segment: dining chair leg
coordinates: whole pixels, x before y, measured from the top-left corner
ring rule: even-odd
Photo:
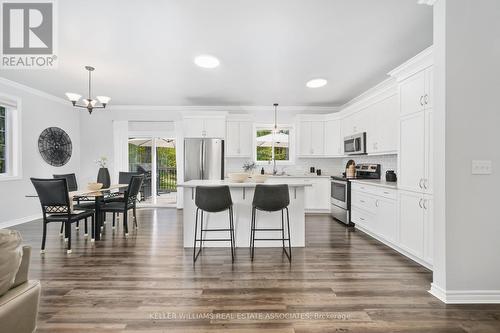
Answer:
[[[95,238],[96,234],[95,235],[96,229],[96,223],[97,217],[94,213],[91,217],[91,241],[92,243],[95,242]]]
[[[76,224],[75,230],[79,230],[79,221],[77,221]]]
[[[135,229],[138,229],[138,227],[136,215],[136,207],[134,203],[133,210],[133,217],[134,221]]]
[[[61,222],[60,232],[59,234],[61,238],[64,236],[63,230],[64,232],[64,227],[65,223],[63,222]]]
[[[47,224],[44,220],[43,222],[43,233],[42,240],[41,249],[40,253],[45,253],[46,236],[47,232]]]
[[[67,221],[66,222],[65,229],[66,233],[67,243],[67,254],[71,254],[72,250],[71,249],[71,224],[69,220]]]
[[[84,221],[84,237],[87,238],[88,236],[88,218],[85,218]]]
[[[112,229],[115,229],[116,228],[115,224],[116,218],[116,213],[112,213]]]
[[[125,235],[126,239],[128,236],[128,214],[127,210],[124,210],[123,217],[123,223]]]

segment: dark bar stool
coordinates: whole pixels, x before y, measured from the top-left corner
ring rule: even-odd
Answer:
[[[195,263],[202,249],[204,241],[231,241],[231,250],[232,260],[234,263],[235,249],[233,213],[233,204],[229,188],[228,186],[197,186],[196,188],[195,203],[197,207],[196,212],[193,257],[193,261]],[[208,212],[212,213],[228,210],[229,214],[229,229],[204,229],[203,222],[204,212]],[[230,239],[203,239],[203,232],[210,232],[213,231],[229,231],[230,235]],[[200,229],[199,227],[200,234],[200,238],[197,238],[198,230],[198,219],[199,211],[201,212]],[[196,253],[196,245],[199,240],[200,244],[200,249]]]
[[[283,250],[291,263],[291,247],[290,230],[288,206],[290,202],[288,185],[265,185],[257,184],[255,190],[252,206],[251,237],[250,243],[251,251],[251,259],[253,262],[254,255],[255,241],[264,240],[281,240]],[[256,210],[271,212],[281,211],[281,228],[256,228]],[[255,238],[255,231],[281,231],[282,237],[280,238]],[[286,209],[287,221],[287,231],[288,237],[285,239],[284,216],[284,212]],[[285,246],[285,245],[285,241],[288,241],[288,253]]]

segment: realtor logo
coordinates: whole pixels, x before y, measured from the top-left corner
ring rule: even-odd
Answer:
[[[55,54],[55,24],[54,10],[55,4],[52,0],[33,2],[10,1],[6,0],[1,2],[2,34],[2,58],[1,65],[2,69],[52,68],[56,67],[57,56]]]

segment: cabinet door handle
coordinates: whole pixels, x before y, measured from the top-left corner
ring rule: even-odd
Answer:
[[[425,94],[425,96],[424,100],[426,105],[428,104],[429,98],[428,94]]]
[[[379,207],[379,200],[376,200],[375,202],[375,206],[378,207]]]
[[[420,105],[423,106],[424,106],[424,100],[423,102],[424,98],[424,97],[423,94],[420,98]]]
[[[423,208],[422,204],[422,200],[424,199],[420,199],[419,203],[419,207],[422,208]]]
[[[365,201],[364,200],[360,200],[361,203],[365,203]]]
[[[423,208],[427,210],[427,208],[426,204],[427,200],[425,198],[423,201]]]
[[[359,217],[360,220],[365,221],[365,219],[361,217]]]
[[[423,181],[423,185],[424,189],[427,189],[427,179],[424,179]]]
[[[419,186],[422,190],[423,186],[422,183],[423,179],[420,179],[419,184]]]

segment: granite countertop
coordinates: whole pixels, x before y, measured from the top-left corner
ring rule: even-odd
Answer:
[[[182,183],[177,185],[177,187],[186,188],[192,188],[198,186],[217,186],[226,185],[232,188],[253,188],[258,184],[248,180],[242,183],[231,182],[227,179],[225,180],[193,180]],[[282,184],[286,184],[290,187],[301,187],[312,186],[312,184],[302,181],[295,179],[289,179],[290,177],[283,176],[278,178],[283,178]],[[271,183],[266,182],[262,184],[280,184],[275,181]]]
[[[273,176],[275,175],[270,175],[270,177],[277,178],[329,178],[332,176],[328,174],[323,174],[319,176],[313,173],[307,173],[305,174],[299,174],[281,175]]]
[[[397,189],[397,182],[388,182],[383,179],[351,179],[350,181],[354,183],[358,183],[368,185],[377,186],[392,189]]]

